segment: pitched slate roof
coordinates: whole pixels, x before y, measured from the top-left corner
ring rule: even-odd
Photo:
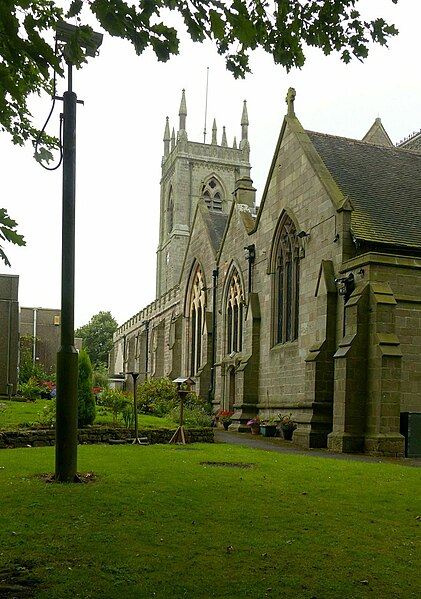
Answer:
[[[416,248],[421,248],[421,154],[401,149],[383,147],[355,140],[306,131],[313,145],[332,176],[344,194],[348,196],[353,206],[351,225],[353,234],[357,239],[378,244],[385,244]]]

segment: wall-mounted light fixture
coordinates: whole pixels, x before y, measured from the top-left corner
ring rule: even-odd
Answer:
[[[250,293],[252,290],[252,266],[255,261],[256,253],[255,247],[254,243],[244,247],[245,257],[248,262],[248,292]]]
[[[304,230],[299,231],[301,232],[296,233],[296,237],[302,239],[306,238],[310,236],[310,233],[305,232]]]
[[[244,247],[244,251],[246,260],[252,263],[254,263],[255,259],[255,246],[254,244],[250,244],[250,245]]]
[[[351,294],[355,288],[355,279],[353,273],[351,273],[346,277],[334,279],[338,290],[338,294],[344,297],[345,303],[347,302]]]

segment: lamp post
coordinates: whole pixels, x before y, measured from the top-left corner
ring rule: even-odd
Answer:
[[[57,26],[57,41],[66,43],[65,50],[68,78],[68,88],[61,99],[63,103],[63,168],[62,191],[62,270],[61,293],[61,344],[57,356],[57,384],[55,477],[58,482],[74,482],[77,478],[77,416],[78,353],[74,346],[74,290],[75,268],[75,197],[76,175],[76,113],[77,97],[72,88],[72,63],[67,52],[67,43],[75,34],[77,27],[60,22]],[[87,56],[95,56],[102,41],[102,34],[92,34],[90,41],[84,41]]]
[[[141,444],[138,433],[138,421],[137,398],[137,379],[140,373],[136,372],[127,372],[131,375],[133,379],[133,400],[134,400],[133,404],[134,414],[135,436],[134,441],[133,439],[133,444]]]

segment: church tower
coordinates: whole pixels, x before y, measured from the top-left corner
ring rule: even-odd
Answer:
[[[186,128],[187,110],[185,91],[183,89],[179,112],[179,125],[177,137],[173,128],[171,134],[169,119],[166,119],[164,135],[164,154],[162,160],[159,243],[157,253],[156,294],[158,298],[178,284],[195,210],[199,199],[203,199],[210,211],[226,214],[230,211],[233,195],[240,180],[252,189],[250,174],[248,131],[249,125],[246,100],[244,102],[241,121],[241,140],[238,148],[235,136],[231,148],[228,144],[224,126],[219,144],[216,121],[213,121],[211,143],[189,141]],[[249,193],[249,208],[253,209],[254,195]]]

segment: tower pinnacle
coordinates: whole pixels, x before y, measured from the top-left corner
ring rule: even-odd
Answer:
[[[226,129],[224,125],[223,127],[222,141],[221,144],[223,147],[227,147],[228,143],[227,145]]]
[[[241,117],[242,136],[242,140],[247,140],[248,138],[248,128],[249,124],[247,108],[247,102],[248,101],[244,100],[243,106],[242,119]]]
[[[164,140],[164,154],[165,158],[169,153],[170,143],[170,135],[169,122],[169,118],[167,115],[166,119],[166,123],[165,128],[163,142]]]
[[[185,95],[185,89],[183,89],[182,92],[182,96],[180,104],[179,115],[179,130],[181,131],[185,131],[186,129],[186,125],[187,109]]]
[[[216,121],[214,118],[213,122],[212,131],[212,145],[217,145],[217,128]]]
[[[248,128],[249,124],[247,108],[247,102],[248,101],[244,100],[243,107],[241,122],[241,134],[240,149],[242,149],[246,147],[249,147],[248,138]]]

